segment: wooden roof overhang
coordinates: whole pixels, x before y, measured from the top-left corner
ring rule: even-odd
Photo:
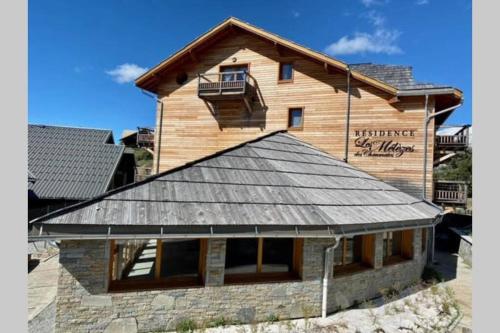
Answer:
[[[218,40],[239,29],[263,39],[273,44],[275,47],[289,50],[307,57],[323,65],[326,70],[335,70],[348,73],[348,64],[283,38],[279,36],[232,17],[230,17],[190,43],[180,50],[166,59],[135,80],[135,84],[141,88],[153,92],[157,92],[157,86],[160,77],[170,69],[183,61],[190,60],[197,61],[196,54]],[[397,89],[383,82],[365,75],[356,71],[351,72],[353,78],[369,84],[394,95],[396,94]]]
[[[277,35],[269,32],[233,17],[230,17],[225,20],[178,51],[136,79],[135,84],[140,88],[154,93],[158,93],[158,87],[162,77],[170,71],[191,61],[198,62],[197,55],[217,41],[239,30],[249,33],[273,44],[279,50],[287,50],[304,56],[324,66],[325,70],[329,72],[339,72],[347,74],[350,71],[352,78],[379,89],[393,96],[397,101],[397,97],[410,96],[424,96],[427,91],[421,90],[398,90],[397,88],[377,79],[364,74],[355,70],[350,69],[348,64],[322,53],[313,50]],[[459,100],[462,100],[462,92],[454,87],[447,89],[435,89],[431,92],[427,92],[433,95],[447,95]]]

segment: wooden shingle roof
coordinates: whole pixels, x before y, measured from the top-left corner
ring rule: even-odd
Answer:
[[[182,227],[255,226],[320,227],[370,228],[378,224],[391,224],[398,226],[407,223],[430,223],[441,213],[440,209],[425,201],[411,196],[285,132],[276,132],[200,160],[149,178],[144,181],[114,190],[92,200],[75,205],[33,220],[32,224],[56,227],[72,225],[99,226],[104,227],[113,226],[137,228],[143,226]]]

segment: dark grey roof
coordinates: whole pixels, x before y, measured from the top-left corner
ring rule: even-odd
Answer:
[[[433,89],[452,88],[452,86],[429,83],[417,82],[413,75],[413,70],[411,66],[377,64],[367,63],[361,64],[350,64],[351,69],[386,83],[400,90],[429,89]]]
[[[34,183],[36,181],[36,177],[29,169],[28,172],[28,182],[30,183]]]
[[[39,125],[28,125],[28,167],[31,173],[36,175],[36,180],[30,188],[38,198],[47,199],[58,199],[81,200],[90,198],[105,192],[125,147],[113,144],[112,131],[106,130]]]
[[[439,208],[409,195],[342,161],[310,145],[289,134],[278,132],[152,177],[144,181],[114,190],[96,199],[67,208],[32,221],[51,225],[152,226],[315,226],[370,225],[390,222],[397,225],[406,221],[431,221],[441,212]]]

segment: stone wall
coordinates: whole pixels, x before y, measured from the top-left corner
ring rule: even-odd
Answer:
[[[119,325],[127,325],[127,331],[133,332],[136,326],[138,332],[173,329],[181,319],[193,319],[199,323],[220,317],[245,322],[263,321],[272,315],[281,318],[297,318],[305,316],[319,316],[321,312],[321,286],[324,263],[324,247],[335,244],[333,239],[305,239],[303,253],[302,281],[293,281],[278,283],[265,283],[230,285],[223,285],[225,253],[225,239],[211,239],[208,243],[207,261],[205,287],[107,293],[109,247],[107,241],[63,241],[61,245],[59,286],[56,301],[56,332],[107,332]],[[354,300],[374,295],[380,288],[398,281],[412,281],[420,278],[420,255],[415,260],[389,267],[377,268],[367,273],[362,273],[339,279],[330,279],[329,310],[335,309],[339,302],[335,299],[344,299],[343,305],[351,304]],[[377,235],[377,246],[380,247],[381,237]],[[416,231],[415,238],[419,237],[420,233]],[[341,296],[339,290],[344,290]]]
[[[459,256],[463,259],[465,263],[471,267],[472,267],[472,241],[470,236],[463,236],[460,238],[459,251]]]
[[[427,249],[423,252],[421,250],[421,229],[416,229],[413,234],[413,246],[414,258],[400,263],[383,266],[383,233],[376,234],[375,241],[375,268],[353,274],[335,277],[335,271],[329,281],[328,298],[328,311],[331,312],[346,308],[356,303],[360,303],[380,295],[382,290],[393,287],[398,288],[403,288],[420,280],[421,274],[426,263]]]
[[[55,301],[53,301],[43,309],[40,313],[30,320],[28,322],[28,333],[53,333],[55,324],[56,306]]]

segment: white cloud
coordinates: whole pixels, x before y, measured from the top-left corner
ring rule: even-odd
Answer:
[[[326,53],[333,55],[345,55],[363,53],[373,53],[396,54],[402,53],[402,51],[396,42],[401,33],[397,30],[390,30],[379,28],[372,33],[355,33],[353,37],[344,36],[337,41],[329,45],[325,50]]]
[[[386,19],[384,16],[377,12],[373,10],[372,10],[368,12],[361,15],[365,17],[370,21],[370,23],[376,27],[381,27],[385,25]]]
[[[377,5],[383,5],[387,3],[389,1],[387,0],[361,0],[361,2],[364,6],[368,8],[369,7]]]
[[[429,3],[429,0],[416,0],[416,5],[424,5]]]
[[[299,18],[301,15],[301,13],[295,10],[294,11],[293,9],[292,14],[294,18]]]
[[[148,70],[135,64],[126,63],[118,66],[114,69],[105,72],[112,77],[114,81],[121,84],[131,82]]]

